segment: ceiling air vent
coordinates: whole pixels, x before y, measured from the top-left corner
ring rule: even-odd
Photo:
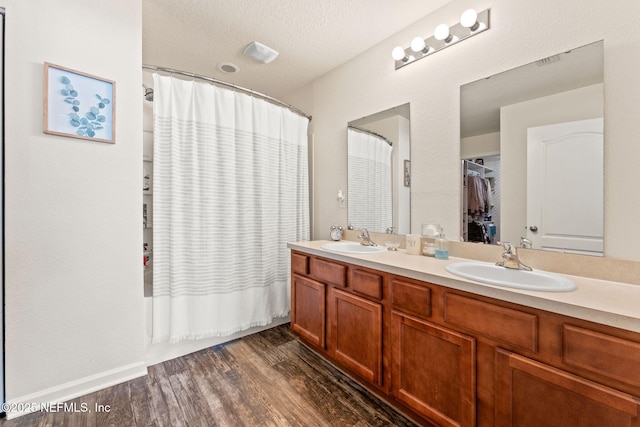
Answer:
[[[554,55],[549,57],[541,59],[537,61],[536,62],[537,65],[540,66],[548,65],[552,63],[560,61],[560,56],[558,55]]]
[[[246,56],[250,57],[259,62],[266,64],[274,60],[280,53],[271,48],[259,42],[255,41],[247,45],[243,52]]]

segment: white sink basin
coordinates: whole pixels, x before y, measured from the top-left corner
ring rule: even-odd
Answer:
[[[448,264],[445,269],[455,275],[472,280],[492,285],[527,290],[554,292],[568,292],[576,290],[577,288],[574,282],[567,278],[553,273],[537,270],[532,271],[516,270],[498,266],[493,263],[464,261]]]
[[[343,242],[332,242],[323,244],[320,248],[330,251],[339,253],[354,254],[366,254],[386,252],[387,248],[383,246],[365,246],[357,242],[341,241]]]

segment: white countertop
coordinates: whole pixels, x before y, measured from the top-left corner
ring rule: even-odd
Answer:
[[[523,290],[500,287],[481,283],[456,276],[446,271],[445,266],[449,263],[469,260],[451,257],[447,261],[423,256],[407,255],[404,250],[386,251],[381,253],[357,255],[336,253],[320,248],[327,240],[289,243],[288,247],[293,250],[382,271],[459,290],[586,320],[640,333],[640,286],[631,284],[594,279],[569,275],[561,275],[572,279],[577,286],[577,290],[572,292],[544,292]]]

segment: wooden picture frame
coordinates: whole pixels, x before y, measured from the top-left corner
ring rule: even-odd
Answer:
[[[411,171],[410,160],[404,160],[404,186],[406,187],[410,187],[411,185]]]
[[[116,82],[46,62],[44,66],[44,133],[49,134],[115,144],[116,117],[115,108]]]

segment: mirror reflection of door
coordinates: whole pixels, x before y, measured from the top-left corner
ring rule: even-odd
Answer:
[[[527,236],[536,248],[602,256],[603,252],[603,118],[598,118],[529,128],[527,135]]]
[[[567,51],[461,86],[460,95],[461,110],[460,137],[461,159],[487,158],[490,154],[500,156],[500,181],[499,192],[493,200],[497,205],[492,207],[492,219],[497,229],[496,241],[518,243],[522,237],[540,241],[527,227],[540,226],[539,220],[527,219],[527,181],[527,128],[591,119],[604,116],[603,60],[604,56],[603,42],[599,41]],[[593,244],[582,248],[557,246],[562,238],[556,238],[554,242],[545,242],[547,250],[561,250],[593,255],[602,255],[601,243],[595,243],[599,238],[595,235]],[[576,213],[571,204],[559,203],[545,204],[545,212],[550,218],[569,218]],[[603,188],[603,181],[595,182],[596,187],[590,191],[594,193]],[[463,205],[462,216],[462,231],[465,225],[465,211]],[[586,180],[595,179],[596,175],[590,175]],[[604,205],[600,205],[599,212],[604,212]],[[534,242],[533,249],[542,248]],[[596,229],[592,224],[587,229]],[[566,238],[568,243],[574,238]],[[581,158],[574,155],[573,160]]]

